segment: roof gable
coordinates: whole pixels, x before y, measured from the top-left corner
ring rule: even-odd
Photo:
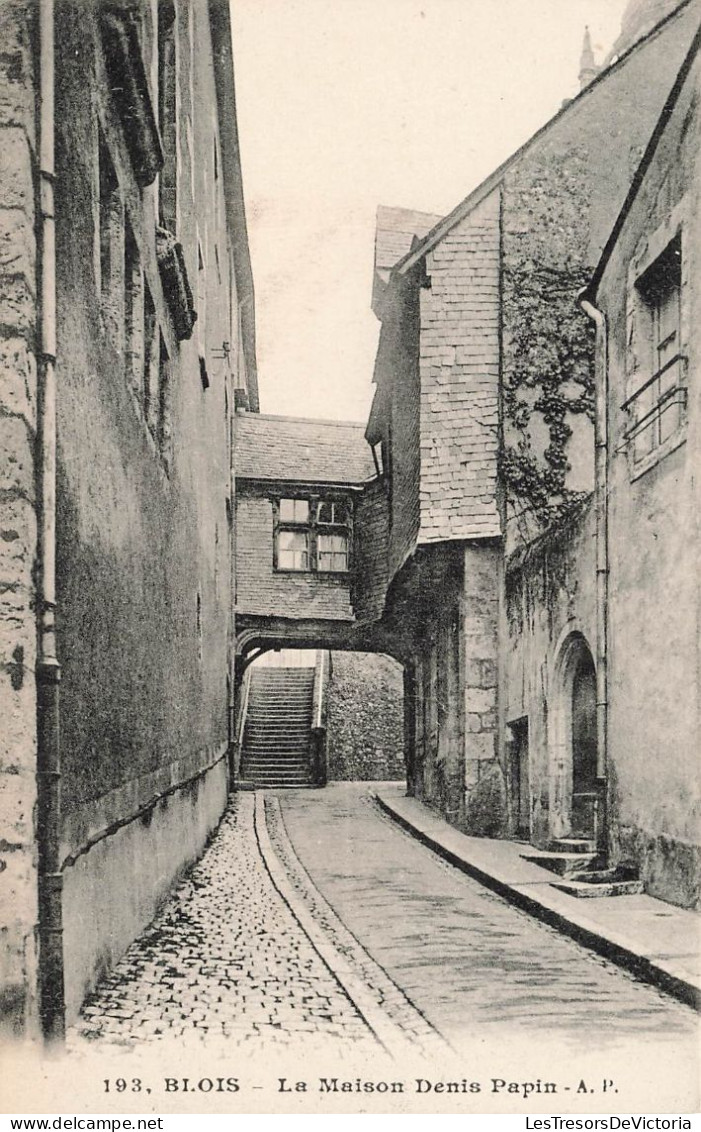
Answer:
[[[633,54],[641,50],[669,24],[677,19],[683,12],[696,4],[698,0],[685,0],[644,36],[638,40],[561,109],[520,147],[499,166],[448,214],[415,246],[395,265],[394,272],[403,275],[434,248],[449,232],[492,192],[512,166],[557,123],[567,115],[612,75],[620,69]]]

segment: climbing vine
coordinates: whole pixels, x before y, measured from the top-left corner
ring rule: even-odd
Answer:
[[[504,333],[504,433],[500,456],[500,472],[514,513],[530,513],[542,530],[564,515],[586,494],[568,488],[568,445],[573,432],[571,420],[579,414],[594,420],[593,327],[578,306],[577,295],[587,283],[591,271],[585,261],[589,229],[582,194],[586,192],[586,160],[577,149],[521,165],[506,186],[503,286]],[[547,435],[547,443],[538,453],[534,443],[536,416]]]

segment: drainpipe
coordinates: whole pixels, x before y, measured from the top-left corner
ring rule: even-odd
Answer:
[[[44,1038],[49,1042],[61,1041],[65,1034],[65,1018],[62,910],[62,879],[59,854],[60,821],[59,664],[57,656],[55,616],[56,600],[56,281],[54,201],[54,0],[39,0],[39,195],[40,323],[39,327],[37,456],[38,538],[37,747],[37,828],[39,875],[39,953],[40,1013]]]
[[[596,388],[595,411],[595,509],[596,531],[596,598],[597,620],[596,632],[597,738],[597,775],[599,782],[599,804],[604,810],[597,815],[597,848],[607,851],[607,823],[606,787],[608,744],[608,617],[609,597],[608,592],[609,570],[608,510],[608,340],[606,321],[603,312],[594,306],[584,290],[579,297],[580,308],[594,322],[596,333],[595,378]]]

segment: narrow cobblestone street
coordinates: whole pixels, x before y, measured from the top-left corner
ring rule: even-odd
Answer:
[[[76,1031],[89,1038],[127,1045],[187,1035],[209,1041],[219,1036],[240,1045],[264,1039],[266,1045],[286,1048],[310,1035],[332,1042],[353,1043],[370,1039],[371,1033],[275,890],[258,849],[253,822],[254,794],[235,794],[216,836],[199,864],[179,886],[149,929],[135,942],[86,1007]]]
[[[367,1054],[373,1050],[443,1059],[451,1050],[462,1055],[484,1040],[513,1041],[520,1037],[600,1049],[643,1036],[668,1044],[669,1050],[691,1048],[696,1030],[695,1013],[521,912],[436,857],[381,815],[363,784],[337,784],[324,790],[234,794],[220,829],[201,860],[86,1005],[69,1043],[132,1048],[164,1039],[226,1043],[234,1047],[300,1052],[306,1041],[329,1052]]]

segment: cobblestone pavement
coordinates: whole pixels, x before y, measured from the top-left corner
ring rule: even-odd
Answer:
[[[260,854],[254,828],[254,794],[235,794],[218,832],[201,861],[176,890],[154,922],[130,948],[85,1007],[81,1019],[69,1038],[74,1044],[81,1038],[126,1045],[188,1036],[211,1044],[219,1039],[279,1049],[299,1048],[306,1038],[323,1039],[327,1047],[374,1044],[371,1031],[322,960],[276,890]]]
[[[488,1039],[556,1042],[600,1049],[626,1038],[677,1042],[668,1055],[692,1049],[697,1031],[695,1014],[505,902],[431,853],[381,814],[361,784],[335,784],[324,790],[235,795],[214,839],[200,861],[93,996],[70,1035],[69,1048],[90,1039],[96,1050],[116,1045],[129,1049],[170,1039],[243,1049],[300,1054],[308,1047],[366,1060],[386,1051],[401,1059],[407,1052],[438,1066],[452,1050],[461,1055]]]
[[[689,1051],[698,1033],[696,1013],[513,906],[437,857],[382,815],[363,788],[356,784],[334,784],[322,792],[280,793],[283,820],[295,852],[316,886],[345,926],[439,1032],[458,1050],[476,1035],[557,1040],[580,1048],[594,1042],[598,1048],[641,1038],[667,1041]]]

